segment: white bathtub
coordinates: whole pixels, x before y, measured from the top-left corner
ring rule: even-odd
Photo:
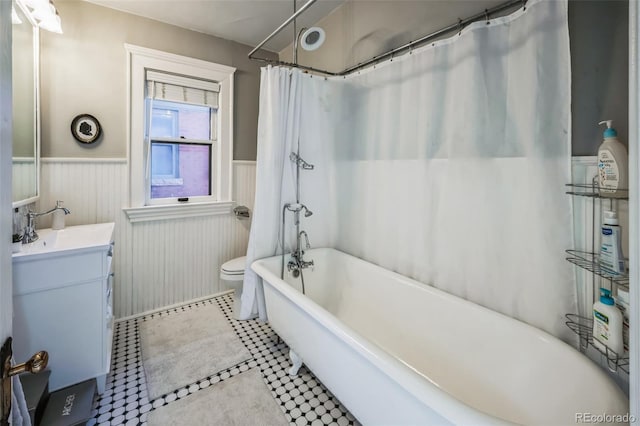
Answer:
[[[268,317],[272,327],[301,358],[304,363],[351,412],[362,424],[413,425],[454,424],[465,425],[490,424],[511,424],[565,425],[576,423],[577,415],[623,415],[628,413],[628,399],[609,377],[579,352],[547,333],[518,321],[333,249],[313,249],[304,255],[315,262],[314,270],[304,269],[306,296],[300,292],[300,280],[286,274],[285,281],[280,280],[280,256],[253,262],[252,269],[263,278]]]

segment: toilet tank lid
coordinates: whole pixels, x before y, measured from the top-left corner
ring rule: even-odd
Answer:
[[[229,272],[243,272],[245,268],[246,256],[242,256],[228,261],[224,263],[221,267],[222,271]]]

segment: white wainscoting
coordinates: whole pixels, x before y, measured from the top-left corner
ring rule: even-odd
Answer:
[[[33,197],[36,190],[36,185],[35,160],[31,157],[14,157],[12,164],[13,200],[24,200]]]
[[[233,214],[148,222],[130,223],[121,208],[128,206],[128,167],[126,159],[82,159],[44,158],[42,162],[41,179],[41,197],[37,205],[38,212],[50,208],[59,200],[73,213],[65,218],[67,225],[107,222],[115,221],[115,256],[114,311],[117,318],[128,316],[220,292],[225,289],[219,279],[219,269],[221,264],[234,257],[244,255],[248,241],[250,220],[237,220]],[[255,187],[255,162],[236,161],[233,168],[234,201],[252,209]],[[50,218],[39,219],[38,227],[50,227]]]
[[[597,241],[591,239],[598,236],[594,230],[598,225],[597,219],[600,215],[599,203],[594,203],[594,199],[589,197],[572,196],[573,207],[574,241],[574,247],[579,250],[592,251],[596,250]],[[590,316],[593,303],[593,291],[595,276],[591,273],[583,269],[575,267],[579,314]],[[591,184],[593,179],[597,173],[597,157],[574,157],[572,160],[572,183],[579,184]],[[594,223],[594,216],[596,219]]]

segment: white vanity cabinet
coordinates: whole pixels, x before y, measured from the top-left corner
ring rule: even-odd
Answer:
[[[113,273],[112,267],[114,223],[103,224],[72,226],[58,231],[38,230],[39,240],[24,247],[23,251],[13,255],[13,285],[14,317],[13,322],[14,354],[17,359],[27,359],[40,349],[49,352],[50,386],[51,391],[96,377],[99,394],[104,391],[107,374],[110,368],[113,333],[112,295]]]

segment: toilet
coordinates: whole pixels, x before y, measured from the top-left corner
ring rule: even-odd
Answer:
[[[220,275],[220,279],[226,281],[226,285],[234,289],[233,300],[234,298],[233,311],[233,319],[239,319],[243,283],[244,277],[244,272],[246,260],[246,256],[235,258],[226,262],[221,266]]]

